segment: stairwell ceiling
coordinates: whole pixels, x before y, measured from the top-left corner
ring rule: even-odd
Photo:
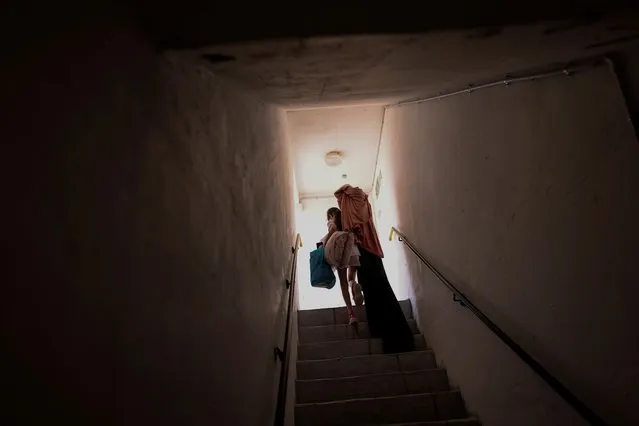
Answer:
[[[289,132],[294,154],[295,175],[300,197],[331,196],[335,190],[345,183],[360,187],[367,192],[372,189],[373,175],[376,161],[383,114],[384,110],[382,106],[327,108],[311,110],[291,111],[287,112],[288,118]],[[325,153],[336,150],[343,154],[343,163],[335,167],[328,166],[324,160]]]
[[[548,20],[525,24],[526,19],[563,17],[571,12],[570,7],[560,10],[563,0],[556,0],[556,9],[534,5],[535,13],[524,11],[520,16],[513,7],[502,10],[475,2],[466,2],[463,13],[452,3],[436,6],[445,10],[436,18],[420,15],[422,21],[404,11],[370,9],[369,21],[349,8],[330,20],[323,7],[311,22],[306,19],[278,21],[248,29],[245,35],[232,28],[226,33],[204,26],[183,26],[191,29],[170,40],[178,55],[183,55],[272,103],[278,104],[288,110],[289,128],[294,153],[297,184],[301,197],[330,196],[343,182],[357,185],[368,191],[372,185],[384,105],[412,98],[430,96],[519,73],[595,56],[639,42],[639,14],[635,12],[616,15],[582,15],[586,18],[566,20]],[[325,166],[324,155],[331,150],[344,151],[344,163],[335,169]],[[345,17],[353,15],[350,23]]]
[[[217,74],[232,80],[265,99],[288,109],[289,132],[293,148],[296,178],[300,197],[329,196],[344,182],[371,191],[384,109],[382,105],[417,97],[435,95],[443,91],[454,90],[503,77],[510,73],[516,73],[598,55],[639,41],[639,20],[637,15],[626,14],[599,20],[581,20],[550,22],[519,26],[497,27],[418,34],[353,36],[267,40],[205,47],[182,52]],[[335,169],[325,165],[323,155],[332,150],[344,151],[344,163]]]
[[[493,0],[487,1],[465,0],[430,2],[401,1],[396,0],[391,3],[347,2],[340,0],[323,0],[319,2],[257,2],[194,0],[167,1],[133,0],[128,3],[136,13],[138,22],[151,41],[160,49],[190,49],[236,42],[269,39],[294,39],[325,36],[338,36],[362,34],[392,34],[425,33],[483,27],[499,28],[504,26],[565,19],[580,16],[591,20],[609,14],[638,7],[632,0],[539,0],[515,3],[510,0]]]
[[[597,55],[615,48],[630,44],[639,40],[639,23],[638,14],[627,14],[600,19],[546,22],[528,25],[434,32],[422,34],[352,36],[267,40],[210,46],[182,51],[217,74],[234,80],[248,89],[258,93],[265,99],[290,109],[354,105],[391,103],[409,98],[436,94],[441,91],[453,89],[533,68]]]

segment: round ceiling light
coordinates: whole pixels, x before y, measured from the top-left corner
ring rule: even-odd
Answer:
[[[325,156],[325,162],[328,166],[333,167],[340,165],[342,162],[342,153],[339,151],[329,151]]]

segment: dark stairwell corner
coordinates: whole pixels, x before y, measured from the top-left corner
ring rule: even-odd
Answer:
[[[339,2],[277,4],[203,1],[100,1],[81,5],[63,2],[12,1],[2,12],[1,111],[3,225],[2,332],[2,376],[8,396],[0,420],[5,425],[75,424],[88,425],[273,425],[280,368],[272,349],[281,344],[289,294],[283,280],[289,275],[299,206],[325,197],[333,177],[310,178],[304,172],[331,147],[359,153],[347,175],[372,191],[374,176],[382,188],[372,196],[381,238],[396,225],[458,286],[610,425],[639,425],[637,377],[637,275],[639,154],[635,128],[639,109],[639,16],[634,4],[618,1],[473,2],[350,4]],[[331,390],[351,398],[344,384],[353,370],[367,376],[353,381],[362,389],[385,373],[404,392],[414,389],[448,392],[449,412],[476,417],[486,426],[586,425],[515,356],[455,303],[409,252],[384,261],[400,267],[408,301],[402,303],[423,351],[416,357],[379,355],[375,341],[329,342],[347,334],[336,316],[314,323],[313,314],[301,314],[300,356],[304,418],[314,425],[316,405],[328,402],[312,392],[316,379],[332,378]],[[422,99],[547,71],[574,70],[557,77],[497,85],[431,102]],[[367,361],[348,360],[348,369],[328,355],[334,349]],[[437,397],[418,397],[433,404],[423,419],[437,421]],[[355,415],[354,420],[393,422],[394,416]],[[354,134],[373,135],[367,142],[350,140]],[[415,376],[433,377],[433,387]],[[394,393],[385,387],[380,398]]]

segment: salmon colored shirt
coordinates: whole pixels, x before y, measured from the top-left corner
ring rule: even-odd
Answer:
[[[373,221],[372,209],[367,196],[359,187],[353,187],[350,185],[344,185],[334,193],[341,211],[342,226],[344,231],[354,232],[356,243],[364,249],[377,256],[383,258],[383,253],[379,239]]]

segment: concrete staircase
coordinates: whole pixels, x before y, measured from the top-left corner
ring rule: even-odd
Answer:
[[[450,389],[446,371],[437,367],[433,352],[427,348],[423,335],[417,329],[409,301],[401,301],[401,306],[413,331],[416,347],[414,352],[387,355],[383,354],[381,340],[370,338],[364,307],[357,308],[357,315],[360,322],[357,330],[347,325],[348,319],[345,307],[302,311],[298,312],[299,336],[296,390],[295,426],[341,426],[384,425],[441,426],[445,425],[468,426],[479,426],[479,421],[467,417],[460,391]]]

